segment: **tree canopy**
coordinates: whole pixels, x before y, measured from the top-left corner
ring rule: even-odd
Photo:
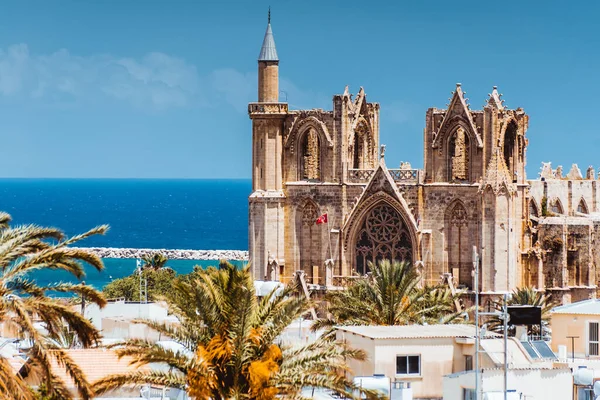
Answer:
[[[84,262],[99,270],[103,270],[103,263],[96,255],[86,250],[73,248],[69,246],[92,235],[106,233],[108,226],[100,226],[80,235],[68,238],[58,229],[41,227],[36,225],[10,226],[11,216],[0,212],[0,323],[19,333],[20,339],[26,339],[29,345],[21,349],[28,357],[24,375],[32,376],[45,383],[45,393],[50,398],[70,399],[74,396],[51,368],[52,360],[65,367],[68,375],[76,383],[78,395],[84,399],[91,399],[93,395],[90,384],[84,374],[59,344],[59,339],[66,325],[84,348],[97,344],[100,334],[91,323],[61,299],[47,296],[51,292],[69,293],[84,296],[90,302],[103,306],[105,302],[104,297],[91,287],[84,284],[58,283],[46,286],[40,285],[30,275],[41,270],[65,271],[79,279],[84,277]],[[24,381],[23,376],[16,374],[6,358],[0,356],[0,398],[28,400],[36,396]],[[43,321],[45,332],[38,329],[34,323],[39,320]]]
[[[391,325],[455,323],[465,322],[466,313],[456,311],[455,303],[461,293],[452,294],[449,288],[444,286],[424,287],[419,287],[420,277],[416,271],[409,263],[403,262],[383,260],[376,264],[369,263],[371,272],[370,276],[358,278],[345,290],[329,292],[326,296],[330,318],[319,320],[313,325],[313,329],[332,328],[337,325]]]
[[[195,271],[190,279],[176,279],[171,290],[177,293],[168,300],[171,311],[180,322],[175,325],[146,320],[142,322],[178,342],[178,349],[166,348],[155,342],[136,339],[113,345],[120,356],[132,356],[137,366],[158,363],[168,366],[168,368],[106,376],[95,384],[96,393],[101,394],[125,385],[155,384],[186,389],[189,395],[197,399],[273,399],[277,396],[297,399],[302,388],[308,386],[325,388],[352,397],[354,386],[346,377],[346,359],[363,359],[362,352],[349,349],[344,345],[321,339],[303,346],[288,347],[281,344],[277,338],[293,320],[306,313],[311,305],[303,296],[296,296],[294,287],[288,287],[281,295],[273,292],[262,298],[257,298],[249,266],[241,269],[223,261],[219,267]]]

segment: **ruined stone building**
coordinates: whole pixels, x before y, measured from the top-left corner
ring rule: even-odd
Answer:
[[[429,108],[425,115],[424,144],[424,168],[418,171],[405,162],[397,168],[387,167],[379,137],[379,103],[369,102],[363,88],[354,97],[347,89],[334,97],[331,110],[289,110],[287,103],[279,101],[278,73],[279,61],[269,22],[258,60],[258,102],[250,103],[248,110],[252,123],[252,193],[249,198],[249,252],[255,278],[286,281],[298,270],[304,270],[309,281],[323,286],[340,285],[349,279],[369,272],[369,261],[390,259],[411,261],[420,273],[424,283],[437,284],[443,274],[452,274],[455,284],[469,289],[473,287],[473,246],[480,256],[480,288],[483,293],[496,293],[524,286],[532,286],[549,291],[565,302],[595,296],[598,249],[594,238],[599,226],[596,217],[600,203],[593,168],[583,177],[576,166],[566,175],[546,164],[537,180],[528,180],[525,171],[529,117],[522,108],[507,109],[495,86],[482,110],[471,110],[458,83],[447,109]],[[327,213],[327,223],[317,224],[317,218]]]

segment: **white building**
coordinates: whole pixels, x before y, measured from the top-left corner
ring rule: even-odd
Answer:
[[[349,364],[354,376],[362,376],[383,375],[390,378],[392,382],[404,382],[411,386],[414,399],[441,399],[443,395],[442,386],[444,376],[473,368],[473,357],[475,349],[475,327],[471,325],[412,325],[408,326],[343,326],[337,327],[336,339],[347,343],[350,347],[363,350],[367,356],[366,361],[350,361]],[[498,336],[490,333],[488,337]]]
[[[337,326],[337,339],[365,352],[367,357],[366,361],[351,361],[349,365],[354,377],[380,375],[388,377],[393,382],[411,386],[413,399],[474,400],[475,378],[475,329],[473,325],[412,325],[408,326]],[[513,337],[507,341],[508,369],[508,388],[518,400],[550,399],[571,400],[573,391],[573,379],[571,369],[565,364],[555,367],[557,359],[545,342],[521,342]],[[480,377],[482,393],[490,400],[503,391],[504,341],[499,335],[488,332],[481,341],[479,366],[483,372]]]

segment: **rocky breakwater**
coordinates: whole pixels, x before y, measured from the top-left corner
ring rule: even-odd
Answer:
[[[184,250],[162,249],[147,249],[125,248],[117,248],[89,247],[84,249],[92,252],[102,258],[122,258],[139,259],[146,256],[152,255],[158,252],[163,254],[169,259],[200,260],[213,260],[248,261],[248,251],[236,250]]]

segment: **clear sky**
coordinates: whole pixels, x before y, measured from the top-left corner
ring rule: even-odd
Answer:
[[[576,162],[584,172],[589,164],[598,168],[600,88],[600,2],[484,1],[214,1],[149,0],[45,1],[3,1],[0,16],[0,177],[250,178],[251,126],[246,111],[248,102],[256,100],[256,61],[266,26],[267,8],[271,2],[273,31],[280,60],[280,89],[286,92],[291,108],[331,108],[332,94],[341,93],[347,84],[354,94],[363,85],[369,100],[381,103],[381,143],[387,144],[386,161],[390,167],[406,161],[422,168],[424,118],[427,107],[444,108],[457,81],[461,82],[473,109],[480,109],[495,84],[510,108],[523,107],[530,117],[527,176],[535,177],[543,160],[568,169]]]

